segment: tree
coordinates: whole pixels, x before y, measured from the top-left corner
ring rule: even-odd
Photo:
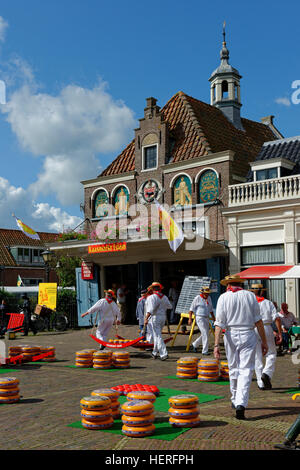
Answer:
[[[76,287],[76,273],[75,268],[80,267],[81,265],[81,259],[77,257],[63,256],[58,258],[58,262],[55,268],[57,274],[59,279],[59,283],[60,287]]]

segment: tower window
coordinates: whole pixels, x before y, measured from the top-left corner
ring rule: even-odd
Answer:
[[[228,82],[224,80],[222,83],[222,99],[227,99],[228,97]]]

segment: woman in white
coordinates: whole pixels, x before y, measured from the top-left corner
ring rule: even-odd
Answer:
[[[200,294],[195,297],[190,308],[188,324],[191,325],[192,323],[192,314],[195,314],[196,320],[197,325],[201,333],[199,337],[192,343],[193,351],[197,353],[197,348],[202,342],[202,355],[209,355],[208,349],[209,343],[209,315],[211,314],[213,321],[215,321],[211,299],[209,295],[211,292],[209,288],[205,287],[200,289]]]
[[[255,367],[255,371],[258,387],[262,390],[268,390],[272,388],[271,380],[274,373],[277,353],[272,326],[271,326],[274,321],[278,329],[279,343],[282,343],[282,335],[280,318],[273,303],[262,296],[264,289],[262,284],[254,284],[251,286],[251,290],[255,295],[260,308],[260,312],[264,326],[268,347],[268,351],[265,357],[265,362],[262,354],[261,341],[257,329],[255,329],[258,337],[258,341],[256,350]]]
[[[96,313],[95,325],[98,319],[98,322],[96,332],[96,337],[102,341],[106,341],[108,337],[109,332],[113,324],[120,324],[120,311],[118,307],[115,302],[116,300],[114,291],[110,289],[105,291],[105,298],[100,299],[86,312],[81,315],[82,318],[89,314]],[[104,349],[105,345],[100,345],[100,350]]]
[[[222,285],[227,286],[227,291],[219,296],[216,309],[214,358],[220,359],[219,341],[223,330],[225,330],[224,341],[225,349],[228,362],[232,406],[236,411],[236,419],[245,419],[244,413],[248,403],[251,382],[255,365],[255,358],[257,342],[257,336],[253,328],[257,327],[258,333],[261,339],[262,354],[265,355],[268,350],[263,323],[261,318],[259,306],[255,296],[252,292],[243,290],[242,285],[245,280],[236,275],[230,275],[221,281]]]
[[[172,306],[168,299],[162,292],[163,287],[159,282],[154,282],[151,286],[153,294],[148,297],[146,301],[146,309],[145,326],[149,323],[151,331],[153,335],[153,340],[154,344],[153,348],[152,353],[153,358],[156,359],[159,355],[161,360],[166,360],[168,357],[167,348],[162,336],[162,330],[165,324],[166,320],[166,311],[172,308]]]

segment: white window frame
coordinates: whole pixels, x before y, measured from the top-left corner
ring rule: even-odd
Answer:
[[[154,143],[148,145],[142,146],[142,170],[140,171],[144,172],[153,171],[157,169],[158,167],[158,143]],[[151,168],[145,169],[145,149],[150,147],[154,147],[155,146],[156,148],[156,166]]]

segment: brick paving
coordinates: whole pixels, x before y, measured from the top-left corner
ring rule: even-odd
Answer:
[[[173,347],[168,346],[169,356],[168,361],[153,360],[148,352],[130,348],[131,368],[124,370],[109,371],[66,367],[75,363],[75,352],[85,348],[97,348],[97,344],[89,337],[90,330],[72,330],[61,333],[46,332],[24,338],[18,334],[17,339],[6,342],[8,346],[24,345],[55,346],[57,362],[13,366],[17,371],[8,371],[5,375],[19,378],[22,400],[18,404],[0,405],[1,450],[104,450],[108,451],[135,450],[237,450],[274,450],[274,444],[283,442],[285,434],[300,412],[300,400],[293,402],[291,394],[286,393],[287,389],[296,387],[299,365],[294,365],[290,356],[278,357],[272,391],[261,391],[257,388],[256,381],[252,381],[250,398],[245,421],[236,420],[230,405],[229,385],[213,384],[166,378],[167,375],[176,375],[176,361],[183,356],[195,356],[196,354],[184,351],[189,337],[179,334]],[[197,428],[192,428],[170,441],[148,438],[134,438],[102,431],[93,431],[69,427],[68,425],[80,420],[80,399],[96,388],[109,387],[125,383],[146,383],[177,390],[179,395],[182,391],[212,394],[225,397],[218,400],[200,404],[201,425]],[[119,335],[132,339],[137,336],[137,327],[128,325],[119,327]],[[168,412],[155,411],[156,419],[168,422]],[[226,359],[223,351],[222,359]]]

